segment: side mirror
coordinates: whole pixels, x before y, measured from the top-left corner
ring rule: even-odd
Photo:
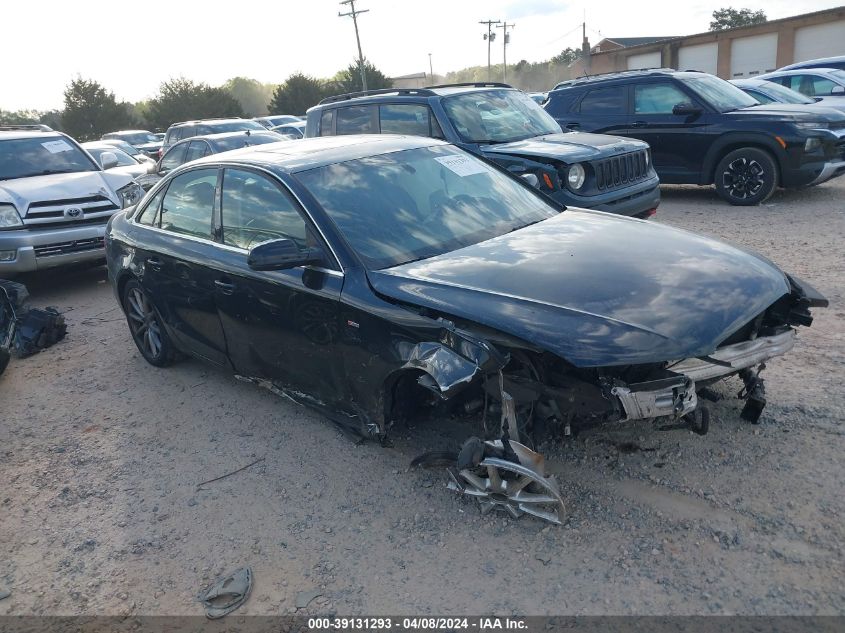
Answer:
[[[103,170],[108,170],[113,168],[117,166],[118,162],[117,156],[112,152],[105,151],[100,156],[100,160],[101,166]]]
[[[702,113],[701,109],[691,103],[679,103],[674,106],[672,112],[675,115],[685,116],[698,115]]]
[[[322,249],[314,247],[302,250],[290,239],[278,239],[259,244],[250,251],[248,257],[248,264],[251,269],[258,271],[264,271],[283,270],[311,264],[318,264],[324,261]]]
[[[831,95],[845,95],[845,86],[837,85],[831,89]]]

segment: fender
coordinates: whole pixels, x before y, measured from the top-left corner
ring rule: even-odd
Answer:
[[[741,147],[754,146],[766,149],[774,156],[779,170],[782,170],[787,155],[785,150],[771,134],[760,132],[743,132],[741,133],[730,133],[720,136],[711,146],[703,162],[699,184],[705,185],[714,183],[714,171],[717,164],[727,152],[728,148],[735,149]]]

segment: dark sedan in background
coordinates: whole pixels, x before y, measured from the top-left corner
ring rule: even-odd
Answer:
[[[395,420],[449,407],[482,423],[484,401],[501,413],[486,441],[471,437],[457,456],[451,487],[516,516],[526,513],[559,523],[562,499],[553,478],[543,473],[542,456],[526,447],[542,438],[596,423],[650,418],[699,416],[697,389],[734,373],[746,384],[744,417],[755,422],[765,402],[758,365],[792,349],[796,326],[813,322],[808,308],[827,304],[815,290],[761,257],[717,241],[656,224],[599,212],[564,208],[501,166],[444,142],[427,138],[370,135],[319,138],[254,147],[200,159],[171,172],[131,211],[119,214],[108,224],[106,247],[110,279],[139,352],[154,366],[167,366],[183,351],[321,410],[330,418],[367,436],[383,437]]]

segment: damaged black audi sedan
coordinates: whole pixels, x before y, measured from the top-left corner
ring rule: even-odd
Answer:
[[[456,457],[450,487],[479,499],[483,509],[501,508],[516,517],[525,512],[558,523],[562,501],[553,478],[544,476],[542,456],[530,449],[542,437],[565,435],[586,425],[665,417],[678,419],[696,416],[698,389],[735,373],[746,383],[744,416],[756,421],[765,402],[759,368],[765,360],[786,353],[795,345],[795,326],[811,324],[810,307],[828,304],[816,290],[759,256],[727,244],[654,223],[593,211],[563,208],[505,169],[442,141],[419,137],[343,136],[270,144],[207,157],[169,173],[135,208],[114,216],[105,235],[109,274],[138,350],[152,365],[167,366],[181,353],[197,356],[324,412],[328,417],[367,436],[384,437],[393,421],[427,410],[449,410],[477,418],[480,438],[471,438]]]

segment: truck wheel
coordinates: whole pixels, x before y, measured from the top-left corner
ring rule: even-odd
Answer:
[[[715,171],[714,179],[717,192],[721,197],[732,205],[743,206],[750,206],[760,204],[769,198],[777,187],[778,179],[777,165],[771,155],[763,150],[755,148],[742,148],[733,151],[726,155],[718,164]]]

